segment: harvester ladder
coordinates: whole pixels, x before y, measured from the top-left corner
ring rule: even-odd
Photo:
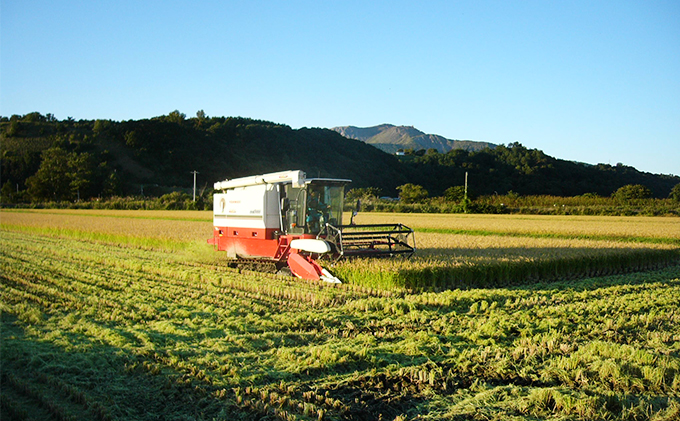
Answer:
[[[277,251],[274,257],[277,260],[281,258],[286,252],[290,247],[289,239],[286,237],[280,237],[278,246]]]

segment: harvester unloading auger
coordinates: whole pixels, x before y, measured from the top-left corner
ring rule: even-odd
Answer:
[[[314,178],[308,179],[303,171],[285,171],[215,182],[214,189],[221,192],[214,195],[214,226],[213,237],[207,241],[218,250],[225,251],[235,265],[268,266],[280,270],[288,267],[295,276],[302,278],[337,283],[341,281],[316,261],[321,258],[330,260],[353,256],[380,256],[411,255],[416,250],[413,230],[401,224],[342,225],[344,186],[352,180],[342,179]]]

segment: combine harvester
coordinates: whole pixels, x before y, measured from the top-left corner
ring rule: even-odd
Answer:
[[[337,283],[341,281],[316,261],[321,258],[331,260],[352,256],[380,256],[411,255],[416,250],[413,230],[401,224],[342,225],[344,186],[352,181],[346,179],[306,178],[304,171],[285,171],[215,182],[214,207],[214,226],[213,237],[207,241],[217,250],[226,251],[234,266],[254,267],[260,270],[280,271],[289,268],[292,274],[300,278]]]

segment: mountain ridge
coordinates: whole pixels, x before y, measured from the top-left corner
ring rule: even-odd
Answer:
[[[489,142],[468,140],[458,140],[450,139],[434,134],[427,134],[412,126],[399,126],[386,123],[375,126],[368,127],[346,126],[339,126],[331,128],[345,137],[362,141],[386,152],[392,154],[400,150],[411,149],[416,150],[423,149],[427,150],[434,149],[441,153],[446,153],[455,149],[461,149],[472,152],[488,148],[492,149],[498,145]]]

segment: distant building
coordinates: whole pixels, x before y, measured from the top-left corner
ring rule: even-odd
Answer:
[[[398,151],[394,153],[396,154],[394,155],[399,156],[405,156],[405,152],[403,151]]]

